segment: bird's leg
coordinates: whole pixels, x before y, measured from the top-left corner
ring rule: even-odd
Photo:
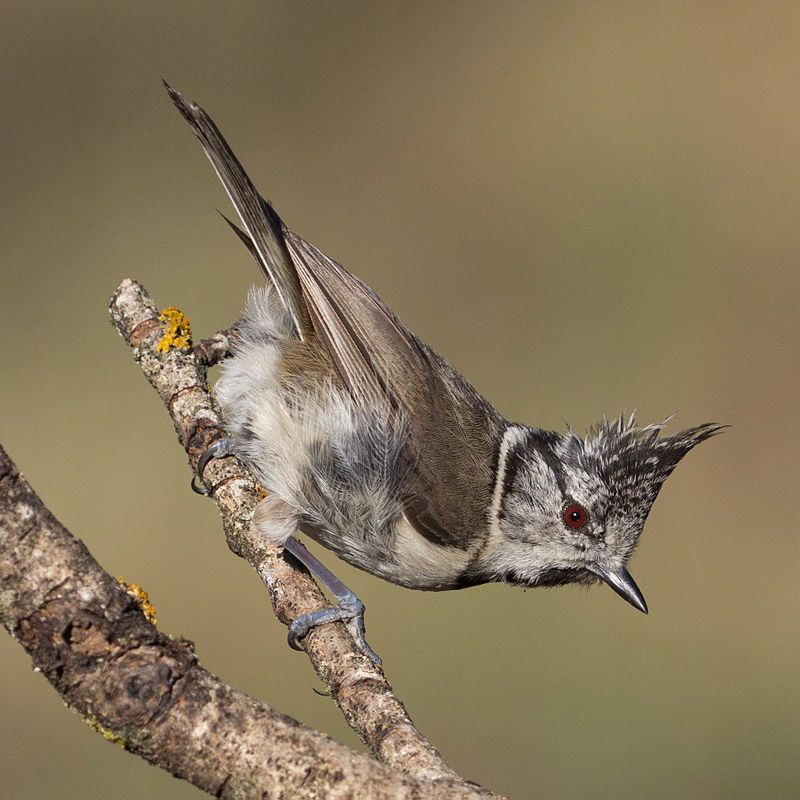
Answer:
[[[352,590],[347,587],[296,539],[291,537],[284,542],[284,549],[305,565],[307,569],[323,583],[337,601],[335,606],[301,615],[292,622],[288,636],[289,645],[294,649],[300,650],[299,642],[313,627],[333,621],[344,621],[357,645],[375,664],[381,664],[381,659],[368,644],[365,638],[365,629],[364,618],[365,606]]]
[[[283,548],[304,565],[331,593],[337,602],[333,607],[304,614],[296,618],[291,624],[288,636],[288,643],[293,649],[301,650],[299,643],[314,626],[336,621],[344,621],[357,646],[377,665],[383,662],[366,641],[364,618],[365,606],[355,593],[344,584],[299,542],[290,535],[286,539],[286,534],[295,528],[297,518],[293,510],[277,496],[270,496],[258,502],[253,521],[256,529],[272,541],[283,541]],[[225,436],[213,443],[198,460],[197,476],[202,480],[205,467],[211,459],[224,457],[232,454],[232,442]],[[209,490],[204,486],[197,485],[194,477],[191,486],[194,491],[207,496]]]

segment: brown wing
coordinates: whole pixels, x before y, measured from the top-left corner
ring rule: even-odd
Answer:
[[[504,423],[499,414],[460,374],[409,331],[370,288],[301,237],[285,229],[285,242],[298,270],[300,282],[315,328],[332,352],[344,380],[354,397],[367,396],[374,388],[363,389],[362,373],[372,373],[384,396],[403,412],[409,423],[409,444],[416,464],[408,489],[406,516],[419,533],[435,543],[462,546],[473,530],[483,528],[494,482],[494,454]],[[353,371],[339,352],[362,355],[358,371]],[[329,318],[337,321],[336,328],[328,325]]]
[[[409,388],[412,392],[425,372],[425,357],[415,338],[398,321],[372,290],[311,244],[284,228],[286,245],[296,267],[305,300],[316,330],[332,354],[346,384],[355,398],[373,399],[376,394],[403,405],[403,396]],[[413,377],[412,386],[406,382]]]
[[[408,489],[407,516],[421,534],[440,543],[463,544],[469,532],[483,525],[493,486],[493,458],[503,421],[493,407],[456,371],[407,330],[371,289],[304,239],[288,230],[270,205],[262,199],[212,120],[203,110],[167,86],[172,99],[192,127],[228,193],[244,227],[244,232],[231,223],[273,285],[294,319],[300,340],[310,331],[308,322],[328,350],[346,387],[358,404],[373,408],[387,401],[407,418],[409,446],[416,465]]]

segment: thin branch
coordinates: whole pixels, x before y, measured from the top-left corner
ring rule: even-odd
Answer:
[[[89,551],[52,516],[0,445],[0,621],[31,656],[34,663],[72,708],[108,739],[207,792],[223,798],[415,798],[477,799],[487,794],[456,780],[425,781],[384,765],[365,754],[358,753],[238,692],[198,665],[191,642],[166,636],[146,619],[135,599],[93,559]]]
[[[415,728],[401,702],[394,695],[382,671],[357,649],[343,623],[334,623],[314,628],[304,641],[304,648],[318,676],[329,688],[349,724],[379,760],[421,779],[460,779],[426,738]],[[213,441],[222,436],[220,417],[207,388],[205,364],[190,350],[175,350],[160,354],[155,349],[164,332],[155,306],[146,289],[133,280],[125,279],[110,300],[110,311],[115,327],[131,347],[135,359],[167,407],[194,473],[199,458]],[[296,616],[328,606],[327,601],[305,570],[251,528],[250,522],[257,499],[257,485],[251,473],[234,456],[209,461],[204,475],[221,514],[228,547],[251,564],[268,589],[276,617],[287,626]]]

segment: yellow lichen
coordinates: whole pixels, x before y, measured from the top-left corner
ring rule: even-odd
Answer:
[[[106,740],[116,744],[122,748],[126,748],[126,738],[105,727],[93,716],[89,712],[80,715],[84,722],[92,729],[97,732]]]
[[[156,609],[150,601],[148,594],[142,587],[135,583],[128,583],[123,578],[118,576],[117,580],[123,587],[128,595],[134,599],[138,604],[143,614],[148,621],[153,624],[157,624]]]
[[[164,323],[164,334],[156,346],[156,350],[161,353],[166,352],[172,347],[182,350],[190,349],[191,345],[191,328],[189,318],[176,307],[172,306],[162,311],[158,318]]]

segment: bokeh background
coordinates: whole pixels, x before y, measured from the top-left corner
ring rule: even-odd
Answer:
[[[645,618],[604,588],[521,591],[498,585],[442,594],[415,593],[334,564],[367,604],[369,637],[416,722],[460,772],[514,798],[787,798],[800,796],[798,442],[800,251],[800,5],[753,3],[161,3],[4,3],[0,15],[0,342],[0,439],[51,508],[109,570],[149,590],[163,630],[193,639],[203,663],[236,687],[353,746],[359,746],[330,700],[315,695],[316,680],[304,657],[289,650],[257,578],[226,549],[213,505],[189,492],[189,473],[165,412],[107,321],[106,300],[125,275],[141,279],[160,304],[185,308],[199,336],[234,321],[257,269],[214,210],[228,202],[189,130],[161,90],[162,76],[210,109],[262,190],[292,226],[371,284],[414,330],[454,363],[510,418],[560,430],[636,408],[645,422],[679,412],[674,427],[712,420],[733,424],[731,431],[694,451],[665,485],[631,566],[652,608]],[[68,710],[14,642],[0,637],[0,771],[4,798],[192,798],[200,793],[103,741]]]

